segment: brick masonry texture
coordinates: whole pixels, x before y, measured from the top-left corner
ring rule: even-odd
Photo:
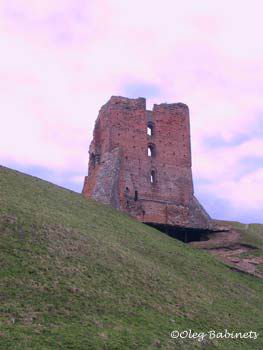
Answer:
[[[95,124],[93,138],[89,151],[89,165],[88,174],[85,178],[83,190],[83,195],[88,198],[90,197],[128,213],[142,222],[206,229],[210,229],[212,224],[209,216],[194,196],[191,165],[191,155],[189,109],[186,104],[180,103],[154,105],[152,112],[146,109],[146,100],[142,98],[132,99],[114,96],[101,108]]]

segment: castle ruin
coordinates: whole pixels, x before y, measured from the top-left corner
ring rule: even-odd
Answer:
[[[189,109],[187,105],[180,103],[154,105],[152,111],[146,109],[146,100],[142,98],[132,99],[114,96],[101,108],[95,124],[93,138],[89,151],[89,165],[88,174],[85,178],[83,193],[85,197],[94,199],[114,207],[129,214],[138,220],[151,225],[169,234],[183,230],[192,236],[197,235],[201,239],[201,233],[212,229],[211,219],[194,195],[191,165],[191,155]]]

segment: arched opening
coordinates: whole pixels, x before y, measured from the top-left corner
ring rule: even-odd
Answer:
[[[137,201],[138,199],[138,191],[136,189],[134,197],[134,201]]]
[[[156,153],[155,150],[155,146],[153,144],[149,144],[148,147],[148,156],[151,157],[155,157]]]
[[[148,146],[148,156],[151,157],[152,157],[152,151],[151,147]]]
[[[153,123],[149,122],[147,125],[147,135],[149,136],[153,136],[153,130],[154,128]]]
[[[156,183],[156,172],[153,170],[151,170],[150,176],[150,180],[151,184],[152,184]]]

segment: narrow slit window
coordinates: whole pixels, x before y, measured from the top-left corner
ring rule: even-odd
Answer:
[[[92,153],[90,157],[90,162],[93,168],[95,168],[96,164],[96,158],[94,153]]]
[[[155,155],[155,146],[151,144],[149,145],[148,146],[148,156],[150,157],[154,157]]]
[[[154,170],[151,171],[150,180],[151,184],[154,184],[156,181],[156,175]]]
[[[134,197],[134,201],[137,201],[138,199],[138,191],[136,189]]]
[[[147,128],[147,135],[152,136],[152,130],[149,125]]]
[[[152,150],[148,145],[148,156],[151,157],[152,157]]]
[[[147,135],[149,136],[153,136],[153,124],[152,123],[148,123],[147,126]]]

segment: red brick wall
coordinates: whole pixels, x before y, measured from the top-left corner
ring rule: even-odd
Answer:
[[[93,140],[90,147],[89,175],[85,180],[83,191],[84,196],[94,198],[129,213],[141,221],[148,222],[192,226],[198,221],[198,226],[203,225],[203,218],[192,219],[195,215],[190,207],[197,206],[195,201],[193,205],[193,189],[191,164],[190,128],[188,107],[182,103],[154,105],[153,111],[146,111],[145,98],[131,99],[120,97],[113,97],[101,109],[95,126]],[[148,157],[148,144],[154,146],[154,157]],[[147,135],[147,125],[149,121],[153,127],[153,136]],[[155,171],[155,182],[151,183],[151,171]],[[135,201],[135,190],[139,196]]]

